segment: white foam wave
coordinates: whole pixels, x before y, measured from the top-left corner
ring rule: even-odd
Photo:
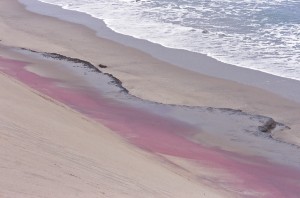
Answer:
[[[74,10],[87,13],[97,18],[102,19],[112,29],[117,32],[158,43],[168,47],[188,50],[206,54],[224,62],[240,66],[262,71],[280,76],[300,80],[300,23],[290,22],[290,18],[285,19],[276,18],[278,13],[273,14],[271,9],[277,9],[281,6],[292,6],[298,1],[275,0],[271,1],[267,0],[223,0],[194,2],[190,0],[175,1],[139,0],[112,0],[108,1],[90,0],[42,0],[43,2],[50,3],[61,6],[66,9]]]

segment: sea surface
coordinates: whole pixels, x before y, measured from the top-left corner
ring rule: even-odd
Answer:
[[[300,80],[300,0],[40,0],[40,1],[61,6],[65,9],[78,11],[86,13],[105,22],[109,28],[119,33],[150,41],[167,47],[187,50],[205,54],[226,63],[261,71],[280,76],[293,79]]]

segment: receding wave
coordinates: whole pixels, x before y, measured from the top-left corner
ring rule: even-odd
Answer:
[[[66,9],[74,10],[87,13],[96,18],[102,19],[110,28],[117,32],[164,45],[168,47],[182,49],[206,54],[221,61],[239,66],[262,71],[284,77],[300,80],[300,12],[297,11],[300,6],[300,1],[272,0],[273,1],[262,0],[218,0],[214,1],[206,0],[201,1],[185,0],[104,0],[39,0],[44,2],[58,5]]]

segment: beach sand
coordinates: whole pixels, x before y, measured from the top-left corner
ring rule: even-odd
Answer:
[[[220,189],[216,189],[192,177],[194,174],[163,163],[161,159],[156,156],[132,146],[104,126],[89,119],[58,102],[40,94],[6,75],[1,74],[1,137],[1,167],[2,175],[0,183],[1,187],[0,194],[9,197],[33,197],[37,196],[60,197],[97,197],[187,197],[232,197],[237,196]],[[53,52],[88,61],[96,65],[101,64],[109,66],[103,70],[113,75],[122,81],[123,85],[131,94],[144,99],[161,103],[198,106],[221,107],[225,108],[240,109],[246,112],[268,116],[290,127],[290,130],[279,131],[272,134],[273,138],[300,146],[300,104],[297,102],[264,89],[189,71],[154,58],[143,52],[97,36],[95,32],[81,25],[69,23],[50,17],[38,15],[25,10],[23,6],[16,1],[5,0],[0,2],[0,32],[1,56],[8,59],[19,59],[19,56],[4,49],[8,46],[13,47],[21,47],[43,52]],[[196,172],[202,172],[204,167],[195,166],[187,160],[167,156],[166,158]],[[205,170],[205,174],[214,175],[211,170]],[[43,62],[36,62],[33,64],[43,64]],[[27,60],[31,65],[33,60]],[[227,174],[222,172],[217,175]]]

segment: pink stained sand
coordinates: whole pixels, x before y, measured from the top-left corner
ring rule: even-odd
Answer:
[[[26,63],[2,58],[0,56],[0,70],[26,84],[32,88],[61,102],[97,120],[106,126],[119,134],[133,144],[143,149],[153,153],[157,153],[194,160],[200,165],[219,169],[231,174],[235,179],[224,181],[228,183],[215,181],[216,186],[226,186],[233,187],[237,190],[258,192],[263,197],[299,197],[300,193],[300,170],[271,163],[261,158],[245,156],[212,148],[208,148],[192,142],[185,138],[189,134],[194,133],[195,129],[188,125],[169,119],[163,118],[140,109],[124,105],[112,100],[102,97],[100,93],[96,93],[88,90],[83,91],[75,88],[64,88],[56,86],[57,80],[42,77],[30,72],[25,69]],[[244,197],[258,197],[258,195],[244,194]]]

